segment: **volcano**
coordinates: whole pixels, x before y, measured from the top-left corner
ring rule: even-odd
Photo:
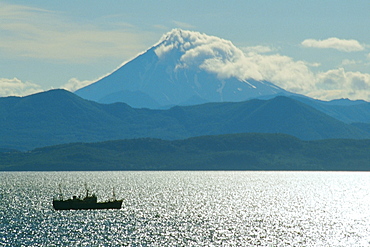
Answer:
[[[159,42],[133,59],[123,64],[116,70],[106,76],[87,86],[75,91],[78,96],[101,103],[123,102],[135,108],[144,108],[159,109],[168,108],[175,105],[192,105],[210,102],[239,102],[253,98],[278,95],[289,95],[290,93],[268,81],[258,80],[259,76],[251,62],[248,69],[242,68],[237,65],[243,57],[243,52],[229,41],[197,32],[174,29],[161,37]]]

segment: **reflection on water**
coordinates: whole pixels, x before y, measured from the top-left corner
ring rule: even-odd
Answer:
[[[222,245],[233,246],[248,245],[279,246],[370,246],[370,194],[370,173],[361,172],[220,172],[10,172],[0,173],[0,246],[116,246],[123,245],[176,246],[217,246]],[[52,208],[52,197],[58,193],[58,185],[61,184],[65,197],[84,193],[84,182],[97,194],[99,200],[106,200],[111,197],[113,187],[119,199],[124,198],[123,208],[119,210],[55,211]]]

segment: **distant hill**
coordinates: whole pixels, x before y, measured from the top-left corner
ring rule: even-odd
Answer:
[[[316,141],[302,141],[297,138],[282,134],[264,134],[248,133],[241,134],[195,137],[184,140],[168,141],[150,138],[114,141],[95,143],[80,143],[66,144],[36,149],[29,152],[12,152],[0,153],[0,171],[10,170],[15,171],[38,171],[113,170],[315,170],[320,171],[324,170],[343,171],[370,171],[370,140],[352,140],[336,139]]]
[[[324,101],[313,99],[308,97],[296,96],[293,95],[288,97],[290,97],[294,99],[302,102],[328,115],[346,123],[370,123],[370,103],[362,100],[358,100],[354,101],[347,99],[340,99],[328,101]]]
[[[369,134],[365,131],[361,131],[356,127],[345,124],[313,108],[293,99],[283,96],[279,96],[268,100],[251,100],[243,102],[233,103],[220,103],[206,104],[197,106],[179,107],[175,107],[165,112],[178,119],[189,130],[197,135],[210,135],[236,133],[249,133],[253,132],[260,133],[282,133],[289,134],[304,140],[309,140],[333,138],[355,138],[353,139],[369,138]]]
[[[186,107],[178,106],[165,110],[135,109],[123,103],[107,104],[101,104],[83,99],[70,92],[58,89],[23,97],[8,97],[0,98],[0,148],[6,149],[29,150],[33,148],[73,142],[96,142],[112,140],[149,137],[170,140],[187,138],[197,136],[236,133],[285,133],[304,140],[335,138],[344,138],[359,139],[370,138],[370,134],[363,128],[343,123],[311,107],[296,100],[282,96],[267,100],[253,100],[231,103],[210,103]]]

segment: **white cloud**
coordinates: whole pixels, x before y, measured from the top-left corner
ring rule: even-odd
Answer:
[[[311,92],[307,92],[307,95],[315,98],[326,99],[348,98],[351,99],[363,99],[369,101],[370,99],[370,74],[358,72],[346,71],[342,68],[338,68],[324,72],[318,73],[316,77],[315,89]]]
[[[85,80],[81,81],[76,78],[71,78],[66,84],[62,85],[62,87],[60,88],[73,92],[81,88],[91,84],[92,83],[96,81],[97,80]]]
[[[4,53],[13,56],[28,57],[45,59],[62,60],[62,61],[84,63],[89,62],[93,59],[111,57],[130,57],[136,54],[137,52],[146,48],[145,42],[150,34],[147,32],[138,32],[129,24],[106,26],[93,25],[80,22],[74,22],[65,18],[62,14],[42,9],[33,8],[19,5],[15,5],[0,3],[0,32],[2,33],[0,41],[0,48]]]
[[[20,80],[16,78],[10,79],[4,78],[0,78],[0,97],[11,96],[23,96],[35,93],[42,91],[40,86],[36,84],[28,82],[23,82]]]
[[[16,78],[10,79],[4,78],[0,78],[0,97],[13,96],[24,96],[32,94],[39,92],[44,91],[41,87],[40,85],[34,83],[28,82],[22,82],[20,79]],[[73,92],[96,81],[96,80],[90,81],[92,80],[85,80],[81,81],[76,78],[71,78],[68,82],[60,87],[60,88]]]
[[[348,65],[354,65],[361,62],[361,61],[352,60],[348,59],[346,59],[342,60],[342,63],[341,63],[343,66]]]
[[[268,55],[255,54],[251,58],[258,65],[260,72],[263,76],[263,80],[266,80],[272,82],[281,87],[289,91],[302,94],[308,91],[312,90],[315,77],[314,73],[310,70],[306,63],[302,61],[294,61],[291,57],[279,55],[280,54]]]
[[[257,45],[259,46],[255,46],[245,47],[241,48],[241,50],[247,53],[251,52],[260,53],[266,53],[270,52],[275,51],[275,49],[268,46],[267,46]]]
[[[301,44],[305,47],[322,48],[328,48],[335,49],[341,51],[348,52],[361,51],[365,49],[365,47],[356,40],[350,39],[351,40],[343,39],[339,39],[334,37],[323,40],[308,39],[304,40]]]

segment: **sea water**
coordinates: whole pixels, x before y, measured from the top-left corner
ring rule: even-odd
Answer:
[[[301,172],[199,171],[164,172],[0,172],[0,246],[370,246],[370,172]],[[85,194],[85,183],[89,190],[97,195],[100,202],[112,197],[113,188],[118,199],[124,198],[123,207],[119,210],[97,210],[55,211],[52,207],[52,198],[59,193],[59,185],[65,198]]]

